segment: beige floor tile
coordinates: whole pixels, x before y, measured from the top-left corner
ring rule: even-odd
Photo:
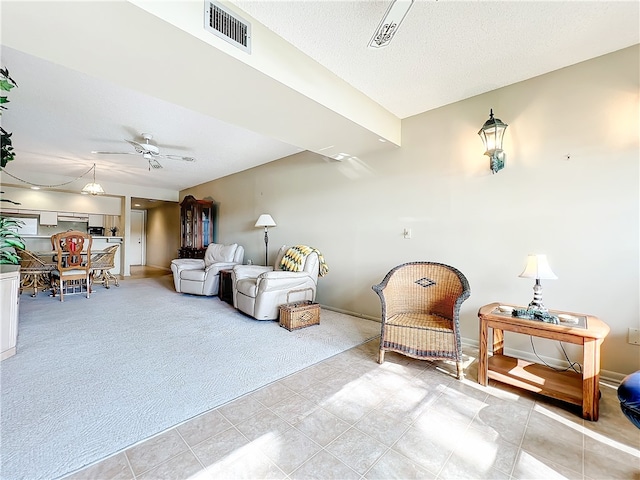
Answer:
[[[593,438],[585,434],[584,473],[585,477],[592,479],[640,479],[640,451],[637,447],[633,448],[606,437]]]
[[[188,447],[175,428],[163,433],[125,451],[127,457],[135,475],[139,474],[157,466],[161,463],[175,456],[188,450]]]
[[[188,445],[194,445],[199,443],[209,437],[217,434],[233,426],[218,410],[212,410],[196,417],[176,428]]]
[[[236,428],[231,428],[217,435],[208,438],[199,444],[191,447],[193,452],[202,464],[209,469],[219,463],[224,463],[230,458],[234,458],[247,452],[255,451],[256,447],[243,435]]]
[[[290,429],[283,433],[268,439],[262,439],[258,446],[266,456],[288,475],[321,450],[321,446],[296,429]]]
[[[478,480],[482,479],[503,480],[509,480],[511,476],[492,467],[485,470],[474,464],[453,459],[449,459],[437,477],[440,480],[466,480],[471,479]]]
[[[373,410],[358,421],[354,426],[359,430],[367,434],[382,443],[388,446],[392,446],[404,433],[409,428],[407,424],[397,421],[397,419],[389,416],[378,410]]]
[[[467,474],[467,478],[489,478],[494,477],[499,478],[508,477],[511,473],[515,464],[519,450],[519,446],[502,440],[498,435],[469,429],[460,436],[452,454],[449,458],[445,466],[448,478]]]
[[[388,450],[363,477],[368,480],[424,480],[435,479],[436,475],[410,459],[393,450]]]
[[[289,476],[293,480],[357,480],[361,478],[359,474],[332,455],[326,451],[322,450],[307,461]]]
[[[318,407],[314,412],[295,424],[296,428],[322,446],[326,446],[340,435],[352,426],[343,420],[324,409]]]
[[[282,382],[278,381],[260,389],[253,393],[252,397],[264,405],[269,407],[280,402],[293,395],[295,392],[289,388]]]
[[[485,404],[478,412],[471,424],[471,428],[492,437],[496,436],[519,447],[522,440],[531,409],[512,402],[502,402],[495,404]]]
[[[459,440],[459,435],[456,428],[442,430],[429,421],[426,416],[421,419],[422,423],[412,426],[404,433],[392,448],[393,450],[418,463],[424,468],[435,473],[439,472],[454,449],[456,444]]]
[[[360,404],[357,400],[346,397],[342,395],[337,395],[329,400],[321,403],[321,407],[339,417],[343,420],[351,424],[356,422],[368,413],[374,409],[375,405],[364,403],[366,404]]]
[[[344,386],[331,383],[327,383],[322,380],[299,393],[303,396],[313,401],[318,404],[329,401],[341,392]]]
[[[522,450],[520,450],[512,474],[512,479],[517,480],[579,480],[583,479],[582,473],[577,472],[551,461],[546,458],[538,456]]]
[[[378,410],[399,422],[407,425],[411,423],[431,407],[448,387],[438,385],[427,388],[419,383],[412,385],[410,384],[399,390],[392,396],[384,399],[376,408]]]
[[[316,403],[298,394],[294,394],[271,407],[271,410],[282,418],[291,423],[296,423],[315,411],[319,407]]]
[[[604,435],[615,441],[636,449],[640,449],[640,430],[622,413],[617,395],[617,387],[602,385],[601,387],[602,397],[599,403],[599,420],[595,422],[588,421],[584,421],[585,428],[592,431],[597,434]]]
[[[582,422],[572,423],[561,415],[557,415],[550,411],[543,413],[534,409],[531,413],[522,443],[521,448],[539,459],[544,458],[555,464],[561,465],[572,471],[582,474],[583,468],[583,443]]]
[[[479,399],[478,397],[486,398],[486,395],[477,395],[475,389],[468,387],[463,389],[459,382],[455,382],[446,388],[433,403],[430,408],[453,420],[469,425],[481,410],[487,406],[483,399]]]
[[[327,446],[326,450],[347,465],[362,475],[387,451],[388,447],[369,436],[352,427]]]
[[[277,480],[287,478],[286,474],[281,470],[270,460],[262,452],[255,449],[244,449],[228,456],[212,465],[207,468],[210,474],[214,480],[222,480],[226,479],[233,480]],[[188,480],[201,480],[198,478],[192,479]]]
[[[134,476],[126,456],[124,453],[119,453],[69,476],[65,477],[66,480],[133,480]]]
[[[311,372],[304,370],[302,371],[286,377],[279,381],[290,389],[296,392],[300,392],[306,390],[310,386],[319,381]]]
[[[168,460],[143,474],[136,477],[137,480],[182,480],[186,479],[197,480],[213,480],[203,465],[199,462],[191,451],[187,451]]]
[[[218,411],[221,413],[233,424],[241,422],[265,409],[265,406],[257,400],[251,394],[239,398],[219,408]]]
[[[257,440],[262,437],[271,437],[276,436],[292,428],[291,424],[270,410],[264,410],[242,422],[237,424],[236,427],[245,437],[251,441]]]

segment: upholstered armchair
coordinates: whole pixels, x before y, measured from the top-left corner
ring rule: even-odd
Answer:
[[[231,275],[233,288],[233,303],[237,309],[259,320],[274,320],[278,318],[280,305],[287,303],[308,300],[313,301],[315,298],[320,265],[318,253],[312,252],[306,256],[300,271],[284,271],[280,265],[289,247],[285,245],[280,248],[273,266],[239,265],[234,267]]]
[[[244,248],[236,244],[227,245],[219,244],[209,244],[205,252],[204,259],[173,259],[171,264],[176,292],[207,296],[217,295],[219,290],[219,271],[225,269],[230,269],[236,265],[242,264],[244,256]]]

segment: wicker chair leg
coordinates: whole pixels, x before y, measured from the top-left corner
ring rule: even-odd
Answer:
[[[457,378],[460,380],[464,380],[464,376],[463,363],[461,362],[456,362],[457,370]]]
[[[381,364],[384,362],[384,358],[385,352],[382,348],[381,350],[380,348],[378,358],[378,363]]]

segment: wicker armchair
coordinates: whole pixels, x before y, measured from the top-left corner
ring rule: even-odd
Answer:
[[[460,335],[459,316],[460,305],[470,296],[469,283],[463,274],[453,267],[433,262],[413,262],[397,266],[387,274],[381,283],[372,287],[380,297],[382,309],[382,319],[380,348],[378,362],[383,364],[385,351],[392,351],[418,359],[442,359],[455,361],[457,366],[457,377],[463,379],[462,354]]]
[[[105,288],[109,289],[112,282],[116,287],[119,286],[118,278],[111,273],[111,269],[115,268],[115,255],[119,245],[117,244],[106,248],[106,249],[94,255],[91,260],[91,266],[92,284],[103,284]]]
[[[20,258],[20,273],[21,277],[20,292],[28,288],[33,288],[32,298],[36,296],[39,289],[44,290],[51,287],[51,273],[55,266],[51,260],[51,256],[47,259],[40,257],[35,253],[31,251],[23,249],[15,249]]]

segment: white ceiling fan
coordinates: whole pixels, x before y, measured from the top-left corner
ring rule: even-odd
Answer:
[[[148,161],[149,168],[159,169],[163,168],[157,159],[164,159],[177,160],[191,162],[196,161],[193,157],[174,155],[160,154],[160,150],[158,146],[150,143],[154,135],[147,133],[142,133],[142,137],[145,141],[145,143],[141,143],[124,139],[135,148],[135,152],[119,152],[97,151],[92,151],[91,154],[134,155],[140,155]]]

